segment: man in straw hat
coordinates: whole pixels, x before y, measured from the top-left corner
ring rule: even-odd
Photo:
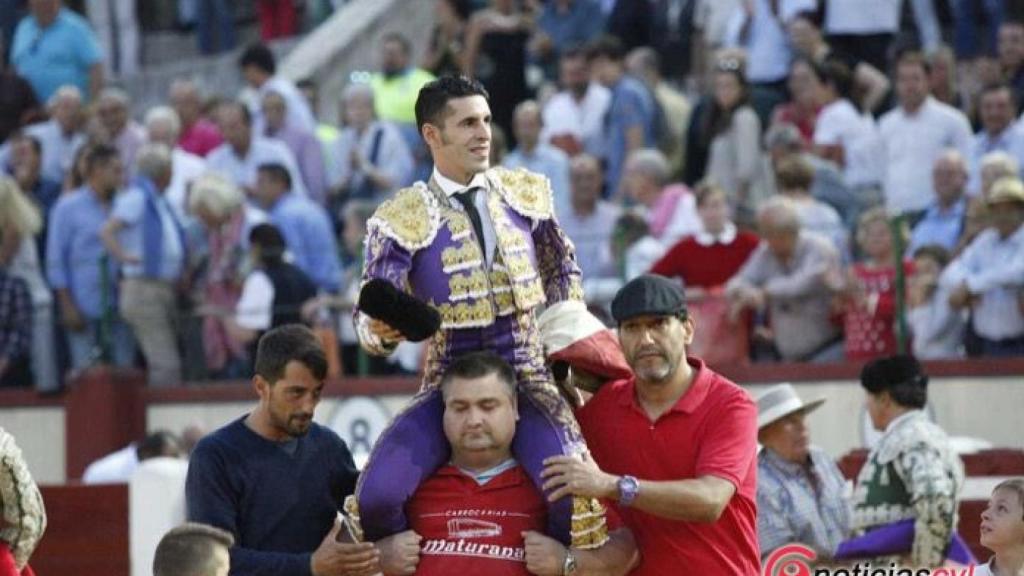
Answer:
[[[831,556],[837,546],[848,534],[850,521],[848,503],[844,497],[845,480],[835,463],[824,451],[811,445],[808,429],[805,423],[806,415],[825,403],[824,397],[805,404],[789,383],[773,386],[758,396],[758,439],[763,448],[758,457],[758,533],[761,555],[765,556],[781,546],[797,542],[810,546],[822,556]]]
[[[987,200],[992,226],[980,234],[948,268],[943,275],[942,284],[951,289],[949,303],[956,310],[971,308],[972,326],[979,339],[981,355],[1002,357],[1024,355],[1024,232],[1024,185],[1018,178],[1003,178],[995,183]]]
[[[552,490],[548,498],[557,499],[566,494],[610,499],[635,537],[643,559],[632,574],[639,576],[682,573],[715,576],[755,576],[761,572],[756,530],[756,407],[746,392],[685,352],[694,337],[695,324],[688,315],[683,291],[676,282],[658,275],[643,275],[625,284],[612,302],[612,315],[618,324],[621,349],[635,376],[605,384],[577,414],[593,460],[559,456],[547,459],[545,490]]]

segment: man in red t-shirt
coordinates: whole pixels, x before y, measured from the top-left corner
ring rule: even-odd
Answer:
[[[577,414],[594,461],[549,458],[543,475],[552,500],[570,494],[614,500],[624,523],[633,530],[642,558],[633,575],[698,574],[705,576],[756,576],[761,572],[756,521],[756,406],[747,393],[694,358],[687,358],[685,349],[693,339],[694,323],[687,315],[684,294],[675,282],[658,275],[643,275],[625,285],[612,302],[612,314],[619,325],[619,342],[635,377],[605,385]]]
[[[636,547],[632,534],[609,517],[609,539],[602,547],[592,550],[567,549],[559,542],[541,533],[546,525],[547,508],[542,495],[510,452],[518,418],[515,371],[500,357],[491,352],[472,352],[453,361],[440,385],[444,407],[443,428],[451,447],[451,462],[421,484],[405,509],[412,528],[378,542],[382,571],[389,576],[399,574],[469,576],[483,573],[490,576],[551,575],[594,573],[625,574],[636,562]]]

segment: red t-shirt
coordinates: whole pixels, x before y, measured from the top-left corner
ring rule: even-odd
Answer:
[[[520,466],[502,472],[482,486],[456,467],[446,465],[419,487],[407,507],[412,529],[422,537],[420,559],[415,575],[462,576],[485,574],[499,576],[527,575],[524,544],[521,532],[529,530],[545,532],[547,508],[544,499]]]
[[[865,307],[849,306],[844,316],[845,351],[847,359],[856,360],[866,360],[895,354],[897,347],[895,334],[896,282],[895,268],[892,266],[868,267],[863,264],[854,264],[852,268],[854,275],[861,284],[867,299]],[[904,265],[905,274],[909,276],[914,272],[912,262]]]
[[[681,277],[688,287],[711,288],[725,284],[742,266],[759,244],[758,236],[748,232],[739,231],[733,241],[727,244],[716,242],[709,245],[703,245],[693,236],[686,237],[674,245],[651,269],[652,273],[668,277]]]
[[[636,401],[634,379],[607,384],[577,413],[588,446],[602,470],[616,475],[629,474],[641,480],[660,481],[691,479],[711,475],[730,481],[737,491],[716,523],[700,523],[669,520],[631,508],[616,508],[625,525],[633,530],[642,558],[631,576],[651,576],[669,574],[698,574],[704,576],[759,576],[760,562],[756,520],[756,406],[745,391],[705,366],[701,360],[691,357],[686,360],[695,370],[694,382],[673,407],[653,423]]]

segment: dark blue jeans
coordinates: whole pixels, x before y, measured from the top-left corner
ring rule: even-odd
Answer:
[[[992,56],[996,54],[998,30],[999,26],[1003,20],[1005,8],[1003,0],[948,0],[954,19],[954,43],[955,53],[958,58],[968,59],[984,55]],[[987,25],[985,29],[987,33],[985,38],[979,39],[979,34],[983,28],[978,26],[978,12],[979,4]]]
[[[235,47],[235,39],[234,16],[230,0],[199,0],[197,15],[198,43],[201,53],[209,55],[230,50]]]

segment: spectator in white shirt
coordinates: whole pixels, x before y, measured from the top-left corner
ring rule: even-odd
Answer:
[[[973,137],[968,158],[970,177],[967,190],[972,197],[981,193],[981,160],[987,154],[997,151],[1003,151],[1014,157],[1019,164],[1024,161],[1024,131],[1016,121],[1017,107],[1012,89],[1007,84],[995,84],[984,88],[979,97],[979,114],[982,128]]]
[[[913,338],[913,353],[916,358],[926,360],[958,358],[963,356],[963,342],[965,323],[962,313],[951,308],[949,304],[949,289],[940,286],[939,280],[944,269],[949,264],[950,254],[945,248],[933,244],[919,247],[913,254],[914,272],[908,279],[908,305],[907,322]]]
[[[513,129],[517,147],[505,156],[503,163],[508,168],[523,168],[547,176],[550,181],[555,203],[556,214],[560,217],[569,210],[569,159],[563,151],[542,142],[539,138],[542,126],[541,110],[535,101],[527,100],[516,106],[513,116]]]
[[[41,173],[44,178],[59,183],[63,183],[67,174],[70,170],[76,153],[86,140],[85,134],[81,130],[83,118],[81,91],[76,87],[68,85],[57,90],[48,102],[50,120],[30,125],[23,130],[26,134],[35,138],[41,144]],[[0,149],[0,168],[6,168],[10,160],[10,139]]]
[[[250,108],[256,133],[261,135],[266,130],[260,106],[263,98],[270,91],[278,92],[287,102],[287,114],[285,122],[288,127],[297,128],[313,134],[316,129],[316,121],[307,101],[291,81],[276,75],[276,63],[273,53],[264,44],[254,44],[245,50],[238,60],[239,67],[247,85],[257,92],[255,100]]]
[[[839,53],[855,62],[866,61],[879,70],[888,70],[888,51],[895,35],[899,30],[904,0],[824,0],[825,19],[824,28],[830,43]],[[937,48],[941,38],[939,25],[931,0],[910,0],[916,25],[925,50],[930,52]]]
[[[375,108],[373,88],[365,84],[351,84],[344,89],[342,99],[344,126],[331,152],[334,171],[328,178],[329,186],[334,194],[330,200],[334,213],[346,201],[352,199],[370,200],[377,205],[401,187],[410,183],[414,167],[414,159],[400,131],[393,123],[379,119]]]
[[[217,112],[217,121],[225,142],[211,152],[207,158],[208,167],[229,177],[234,184],[249,193],[256,188],[257,170],[260,165],[277,163],[285,166],[293,183],[293,191],[302,196],[307,195],[299,169],[293,155],[286,145],[276,139],[257,137],[253,130],[253,120],[248,108],[240,102],[229,102],[222,105]]]
[[[949,303],[956,310],[971,308],[973,328],[978,337],[981,355],[993,357],[1024,356],[1024,238],[1024,186],[1019,179],[1004,178],[994,185],[988,203],[992,226],[980,234],[949,267],[942,277],[942,284],[950,290]]]
[[[598,158],[603,158],[605,154],[603,133],[604,119],[610,104],[611,94],[608,88],[590,80],[590,67],[585,53],[580,47],[564,51],[560,58],[560,82],[562,90],[549,99],[543,109],[543,127],[541,133],[541,140],[561,149],[570,155],[585,152]]]
[[[615,275],[610,248],[612,233],[621,211],[616,204],[602,200],[603,175],[599,161],[590,155],[580,154],[570,161],[570,209],[563,215],[559,215],[559,221],[563,230],[573,243],[576,248],[577,261],[582,271],[584,281]]]
[[[939,155],[947,148],[955,148],[966,156],[969,148],[971,132],[968,120],[960,111],[936,100],[929,95],[928,71],[929,66],[921,54],[907,51],[899,60],[897,67],[897,90],[899,106],[882,117],[879,126],[885,154],[884,190],[887,206],[891,212],[918,213],[926,208],[933,198],[930,171]]]
[[[869,196],[877,200],[882,179],[879,135],[873,118],[859,110],[852,101],[853,79],[848,66],[835,60],[824,63],[823,69],[825,80],[823,91],[825,105],[818,116],[813,138],[815,154],[833,162],[842,168],[846,184],[857,196]]]
[[[201,157],[190,153],[177,146],[181,124],[178,116],[174,109],[167,106],[158,106],[149,110],[145,115],[144,122],[147,138],[150,143],[162,143],[172,150],[172,174],[171,181],[165,193],[165,197],[179,219],[183,223],[191,220],[187,208],[187,192],[191,182],[206,172],[206,161]]]

